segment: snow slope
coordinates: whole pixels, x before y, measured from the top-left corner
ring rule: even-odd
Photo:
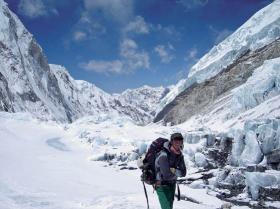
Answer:
[[[68,130],[69,126],[60,126],[52,122],[44,123],[34,119],[27,115],[19,114],[1,113],[0,116],[0,163],[1,167],[0,178],[0,209],[36,209],[42,208],[49,209],[111,209],[146,208],[146,202],[143,190],[142,185],[139,179],[139,170],[120,170],[118,165],[109,167],[108,168],[107,163],[87,160],[95,153],[94,147],[90,147],[88,143],[80,143],[79,138],[72,134],[77,131]],[[144,134],[143,128],[130,124],[124,130],[120,128],[118,133],[116,126],[109,128],[105,131],[113,138],[120,138],[115,142],[124,143],[136,143],[133,138],[142,132],[142,138],[147,138],[150,133],[154,132],[154,135],[163,134],[167,131],[167,127],[149,128],[145,128],[146,136]],[[215,197],[207,195],[205,189],[193,189],[182,186],[182,193],[190,195],[194,198],[201,200],[204,204],[197,204],[185,201],[175,202],[176,208],[181,209],[189,208],[200,209],[206,209],[217,208],[223,203]],[[149,186],[148,190],[151,208],[159,209],[160,207],[156,196]],[[95,126],[96,131],[103,131],[97,126]],[[133,133],[129,139],[126,135],[131,133]],[[87,126],[94,127],[93,123]],[[118,140],[122,137],[122,141]],[[120,147],[116,143],[116,147]]]
[[[80,80],[74,80],[65,68],[65,67],[58,65],[50,64],[51,71],[55,76],[58,82],[59,87],[66,102],[69,107],[75,114],[75,118],[80,118],[84,116],[91,115],[107,114],[112,115],[114,114],[119,117],[130,117],[136,124],[146,124],[152,121],[155,108],[161,98],[165,95],[166,89],[162,87],[156,88],[146,86],[136,89],[130,89],[120,94],[109,94],[92,84],[88,82]]]
[[[206,79],[212,77],[218,73],[230,64],[243,53],[249,49],[253,51],[266,45],[279,38],[280,36],[280,16],[279,12],[280,8],[280,0],[276,0],[269,5],[259,11],[255,14],[231,35],[219,44],[215,46],[192,67],[188,75],[188,78],[195,78],[196,82],[201,82]]]
[[[196,115],[181,125],[180,127],[189,127],[187,128],[195,127],[199,125],[218,131],[227,131],[232,128],[237,128],[241,129],[246,121],[256,119],[260,119],[275,118],[280,116],[280,107],[279,103],[280,95],[280,58],[277,58],[265,61],[263,65],[256,69],[251,77],[242,85],[232,90],[229,94],[215,102],[213,106],[213,110],[203,115]]]
[[[182,80],[177,83],[173,90],[169,92],[159,105],[157,111],[158,112],[163,109],[163,107],[172,101],[177,95],[196,82],[200,83],[216,75],[249,50],[253,51],[267,45],[280,37],[280,0],[276,0],[256,13],[232,34],[219,44],[215,46],[196,63],[190,70],[187,78]]]

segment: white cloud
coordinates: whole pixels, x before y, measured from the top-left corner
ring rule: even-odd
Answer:
[[[20,13],[28,17],[33,18],[41,16],[47,15],[47,11],[45,6],[41,0],[21,0],[18,6],[18,9]]]
[[[81,31],[75,31],[73,35],[74,40],[77,41],[85,40],[87,36],[86,33],[85,33]]]
[[[129,70],[129,71],[133,71],[132,72],[138,69],[148,69],[150,65],[149,60],[149,56],[147,52],[138,50],[138,46],[135,41],[134,41],[130,39],[126,39],[122,41],[120,50],[120,54],[123,59],[125,64]]]
[[[144,34],[148,34],[149,32],[149,25],[145,22],[144,18],[140,16],[136,16],[134,20],[128,23],[125,27],[123,31],[125,32],[123,33],[129,33]]]
[[[80,66],[82,68],[89,71],[93,71],[98,73],[102,73],[108,75],[112,73],[115,74],[127,74],[132,73],[140,69],[148,69],[150,65],[149,60],[149,54],[144,51],[140,51],[136,42],[130,39],[126,39],[121,42],[120,47],[120,59],[111,61],[97,60],[91,60],[87,63],[81,63]]]
[[[60,15],[59,14],[59,13],[57,9],[55,8],[50,8],[48,14]]]
[[[74,41],[90,40],[98,37],[106,33],[106,28],[102,25],[100,23],[96,22],[89,16],[87,12],[83,12],[80,19],[74,27],[73,38]]]
[[[138,48],[138,46],[135,41],[134,41],[131,39],[126,39],[122,41],[120,49],[121,55],[125,57],[128,56],[129,56],[135,52]]]
[[[172,54],[172,50],[174,50],[174,47],[170,44],[166,45],[168,46],[160,45],[156,46],[154,49],[154,50],[158,55],[160,58],[162,63],[167,63],[171,62],[174,58],[174,55]]]
[[[178,3],[182,5],[187,9],[192,9],[197,7],[204,6],[208,3],[208,0],[177,0],[177,4]]]
[[[112,73],[116,74],[120,74],[124,73],[123,63],[122,62],[118,60],[112,61],[103,61],[91,60],[87,63],[81,63],[80,66],[82,68],[89,71],[93,71],[99,73],[107,74],[107,75]]]
[[[182,35],[174,26],[163,26],[160,24],[156,25],[152,25],[153,30],[162,34],[168,35],[167,36],[172,38],[174,40],[180,40]]]
[[[186,55],[185,61],[192,62],[197,61],[198,57],[197,59],[197,55],[198,51],[197,48],[193,48],[187,52],[187,57]]]
[[[233,31],[226,29],[224,29],[220,31],[216,29],[211,25],[209,27],[212,32],[214,37],[215,37],[214,42],[215,44],[219,44],[221,42],[227,37],[233,33]]]
[[[109,18],[117,21],[121,23],[123,23],[128,22],[133,15],[133,0],[84,0],[84,3],[87,10],[100,11],[102,11],[105,16]]]
[[[18,9],[19,13],[26,16],[30,18],[34,18],[42,16],[52,15],[58,15],[58,11],[56,9],[49,6],[49,7],[46,6],[42,0],[20,0],[18,7]]]

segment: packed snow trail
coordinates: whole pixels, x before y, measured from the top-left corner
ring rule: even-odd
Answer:
[[[120,170],[118,166],[108,166],[103,162],[88,161],[88,157],[94,152],[90,146],[81,144],[80,142],[73,140],[69,134],[59,125],[52,123],[42,123],[29,118],[20,116],[17,114],[4,114],[0,113],[0,120],[0,209],[114,209],[144,209],[147,207],[142,184],[139,180],[140,170]],[[187,208],[198,209],[209,209],[218,207],[223,203],[215,197],[207,195],[205,189],[191,189],[187,187],[181,187],[182,193],[197,199],[204,203],[201,205],[184,201],[175,201],[174,205],[176,209],[183,209]],[[150,205],[151,209],[159,209],[160,207],[155,193],[153,193],[152,188],[148,187]]]

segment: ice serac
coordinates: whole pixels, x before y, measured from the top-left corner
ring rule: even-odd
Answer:
[[[280,57],[280,1],[277,0],[261,10],[254,15],[236,31],[222,42],[215,46],[192,67],[187,79],[180,81],[176,86],[173,91],[169,92],[163,100],[159,107],[157,115],[154,120],[154,122],[162,120],[166,123],[176,124],[181,123],[189,119],[193,116],[198,114],[202,115],[211,111],[218,107],[222,103],[227,104],[228,100],[232,94],[231,90],[245,83],[249,77],[253,74],[254,70],[263,65],[264,61],[275,58]]]
[[[55,119],[61,121],[72,121],[74,115],[72,111],[66,103],[59,88],[58,83],[55,77],[51,72],[45,56],[42,51],[41,47],[38,45],[33,37],[27,30],[16,16],[8,8],[5,2],[1,0],[0,3],[0,61],[1,65],[0,72],[0,84],[1,88],[0,99],[0,109],[5,111],[14,112],[24,111],[33,113],[37,117],[45,119]]]
[[[231,64],[239,57],[240,57],[249,50],[254,51],[258,49],[267,45],[280,37],[280,16],[279,12],[280,8],[280,1],[276,0],[271,4],[259,11],[254,15],[238,29],[226,39],[216,46],[215,46],[192,67],[188,76],[188,78],[194,78],[199,83],[205,80],[214,76],[220,72],[225,68]]]

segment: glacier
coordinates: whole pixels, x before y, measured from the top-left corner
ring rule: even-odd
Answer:
[[[257,50],[279,38],[279,0],[259,11],[234,33],[204,56],[191,70],[188,78],[182,80],[175,86],[157,88],[146,86],[136,89],[129,89],[122,93],[110,95],[89,82],[73,79],[65,67],[48,63],[42,49],[14,14],[8,8],[4,1],[0,0],[0,62],[4,64],[0,69],[0,145],[0,208],[30,209],[39,208],[80,209],[146,208],[140,177],[140,171],[136,166],[136,160],[145,153],[151,142],[158,137],[168,138],[172,132],[181,132],[185,137],[184,155],[188,170],[188,176],[182,180],[181,192],[183,198],[190,197],[199,202],[184,201],[176,202],[176,209],[189,208],[206,209],[228,207],[245,209],[256,206],[280,208],[279,191],[279,162],[272,156],[280,150],[280,125],[279,86],[280,58],[269,59],[259,66],[245,82],[214,102],[214,109],[206,113],[197,114],[182,124],[171,126],[150,122],[161,107],[174,99],[181,92],[196,82],[202,82],[218,73],[240,56],[250,50]],[[149,186],[150,205],[154,208],[159,208],[158,200]]]
[[[254,51],[259,49],[280,38],[280,0],[275,0],[269,5],[259,11],[222,42],[215,46],[198,61],[195,65],[190,68],[187,78],[180,80],[161,102],[158,106],[157,113],[158,113],[179,94],[196,82],[200,83],[216,75],[244,54],[250,51]]]

